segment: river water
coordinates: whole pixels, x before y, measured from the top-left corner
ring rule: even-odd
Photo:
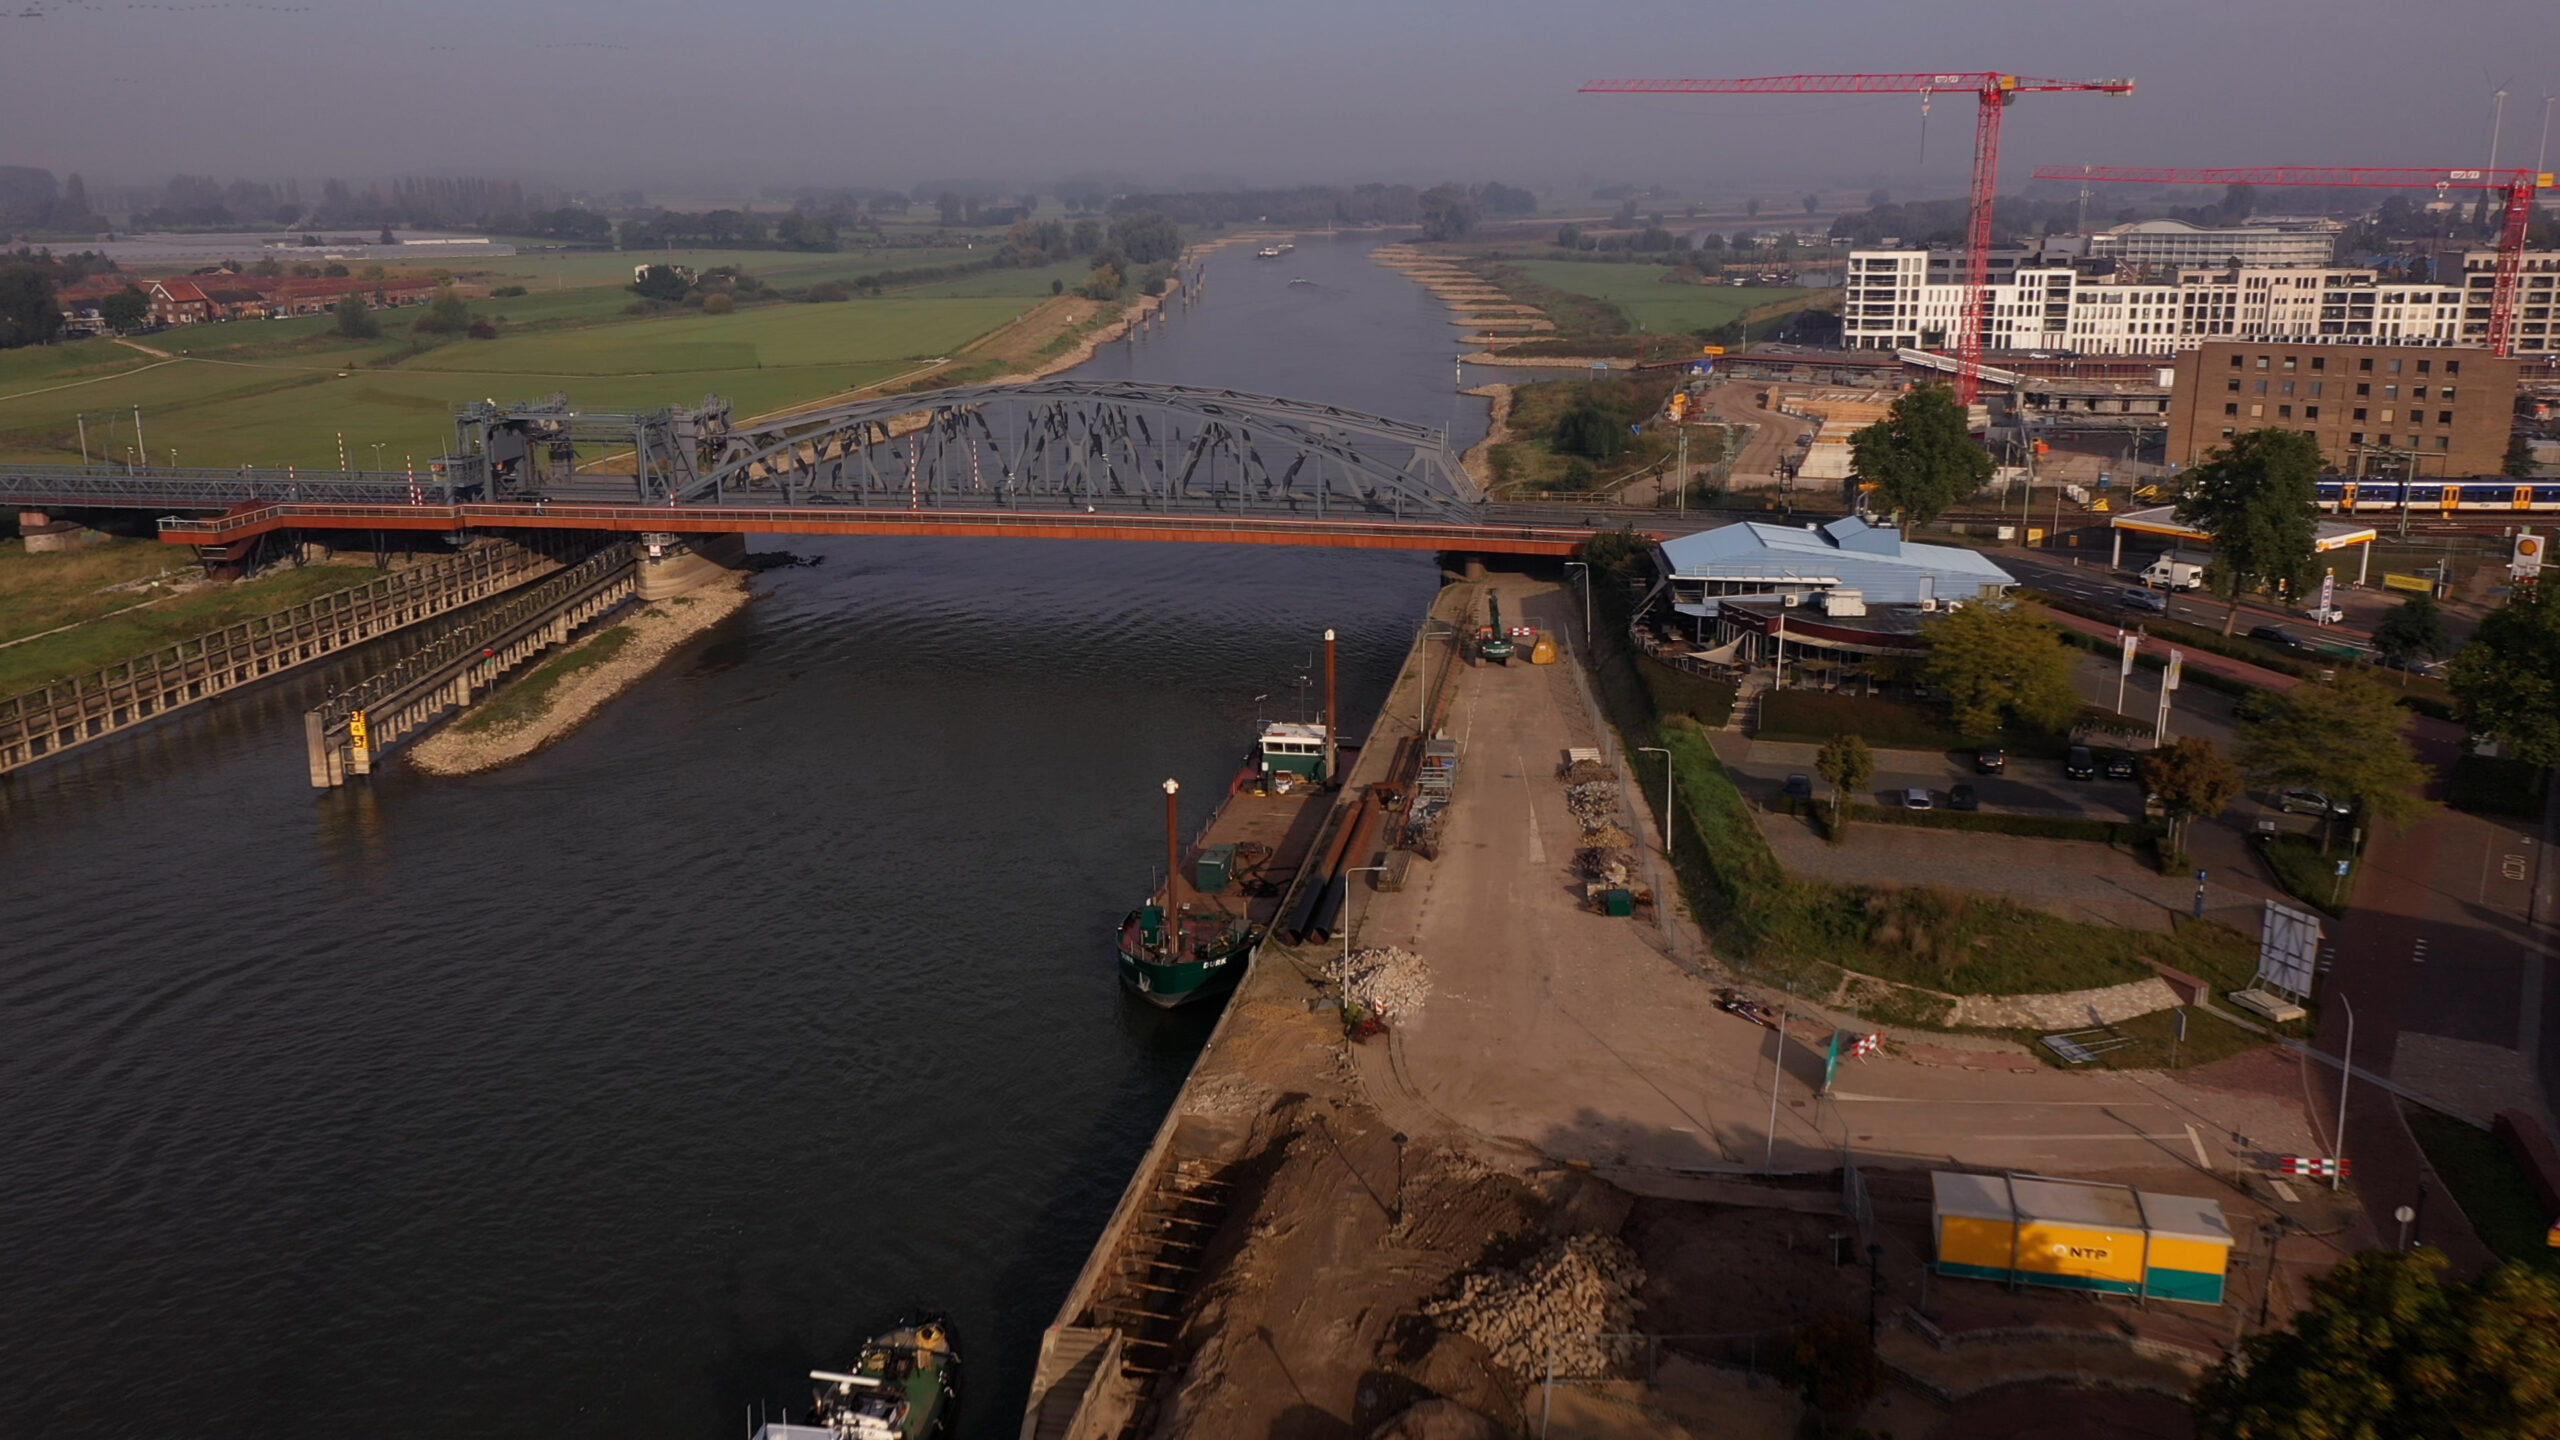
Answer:
[[[551,750],[491,776],[432,782],[400,770],[326,794],[307,788],[299,717],[333,676],[300,676],[0,785],[0,1435],[713,1437],[734,1433],[757,1402],[805,1405],[805,1373],[912,1306],[948,1311],[967,1354],[962,1434],[1013,1435],[1038,1341],[1213,1018],[1155,1012],[1118,991],[1107,931],[1144,889],[1161,846],[1161,778],[1211,795],[1255,726],[1307,704],[1322,628],[1340,629],[1347,715],[1366,725],[1437,577],[1429,555],[1090,542],[793,539],[823,565],[762,576],[757,601]],[[1482,404],[1452,396],[1453,334],[1437,301],[1364,257],[1373,239],[1307,238],[1282,262],[1218,251],[1201,302],[1079,372],[1259,390],[1481,431]]]

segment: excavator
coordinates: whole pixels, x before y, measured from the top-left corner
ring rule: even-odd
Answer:
[[[1477,631],[1477,652],[1480,660],[1507,666],[1515,653],[1515,646],[1503,628],[1498,593],[1488,596],[1490,608],[1490,623]]]

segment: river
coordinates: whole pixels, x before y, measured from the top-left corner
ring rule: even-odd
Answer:
[[[332,793],[307,788],[299,716],[332,677],[305,674],[0,784],[0,1255],[0,1435],[717,1437],[740,1432],[755,1404],[805,1406],[807,1368],[842,1364],[857,1338],[914,1306],[946,1310],[965,1351],[964,1436],[1012,1436],[1040,1337],[1213,1018],[1155,1012],[1118,991],[1107,938],[1160,854],[1161,779],[1210,796],[1262,716],[1320,704],[1320,631],[1340,629],[1346,713],[1366,725],[1437,579],[1429,555],[1087,542],[793,538],[821,566],[763,575],[758,600],[549,751],[491,776],[434,782],[399,769]],[[1200,302],[1076,372],[1268,391],[1481,432],[1483,405],[1452,396],[1453,332],[1438,301],[1364,257],[1375,238],[1307,237],[1280,263],[1221,249]]]

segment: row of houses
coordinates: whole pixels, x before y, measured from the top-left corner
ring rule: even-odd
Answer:
[[[93,276],[65,288],[57,298],[68,327],[75,333],[94,334],[106,329],[100,310],[105,298],[132,285],[144,290],[149,300],[148,323],[154,326],[178,326],[239,319],[275,319],[328,312],[350,293],[361,295],[375,308],[424,305],[434,296],[438,282],[423,278],[359,279],[347,277],[258,277],[233,273],[145,280],[123,275]]]

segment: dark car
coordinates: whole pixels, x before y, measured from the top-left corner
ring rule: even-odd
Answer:
[[[1813,794],[1811,776],[1801,773],[1791,773],[1785,778],[1783,792],[1786,797],[1795,799],[1810,798]]]
[[[1974,763],[1976,774],[1999,774],[2005,772],[2006,759],[2004,750],[1997,748],[1985,748],[1977,752]]]
[[[1974,811],[1979,809],[1979,801],[1974,787],[1968,783],[1957,783],[1950,788],[1948,802],[1950,809],[1958,811]]]
[[[2073,780],[2092,780],[2098,771],[2091,748],[2084,746],[2073,746],[2069,750],[2063,766],[2066,778]]]
[[[2247,633],[2248,638],[2288,649],[2301,648],[2301,642],[2289,631],[2280,625],[2265,624],[2252,627]]]
[[[2110,752],[2103,761],[2103,772],[2106,778],[2113,780],[2132,780],[2137,776],[2134,756],[2127,752]]]
[[[2146,588],[2129,588],[2120,593],[2118,603],[2121,607],[2165,615],[2168,610],[2168,601],[2165,595]]]

